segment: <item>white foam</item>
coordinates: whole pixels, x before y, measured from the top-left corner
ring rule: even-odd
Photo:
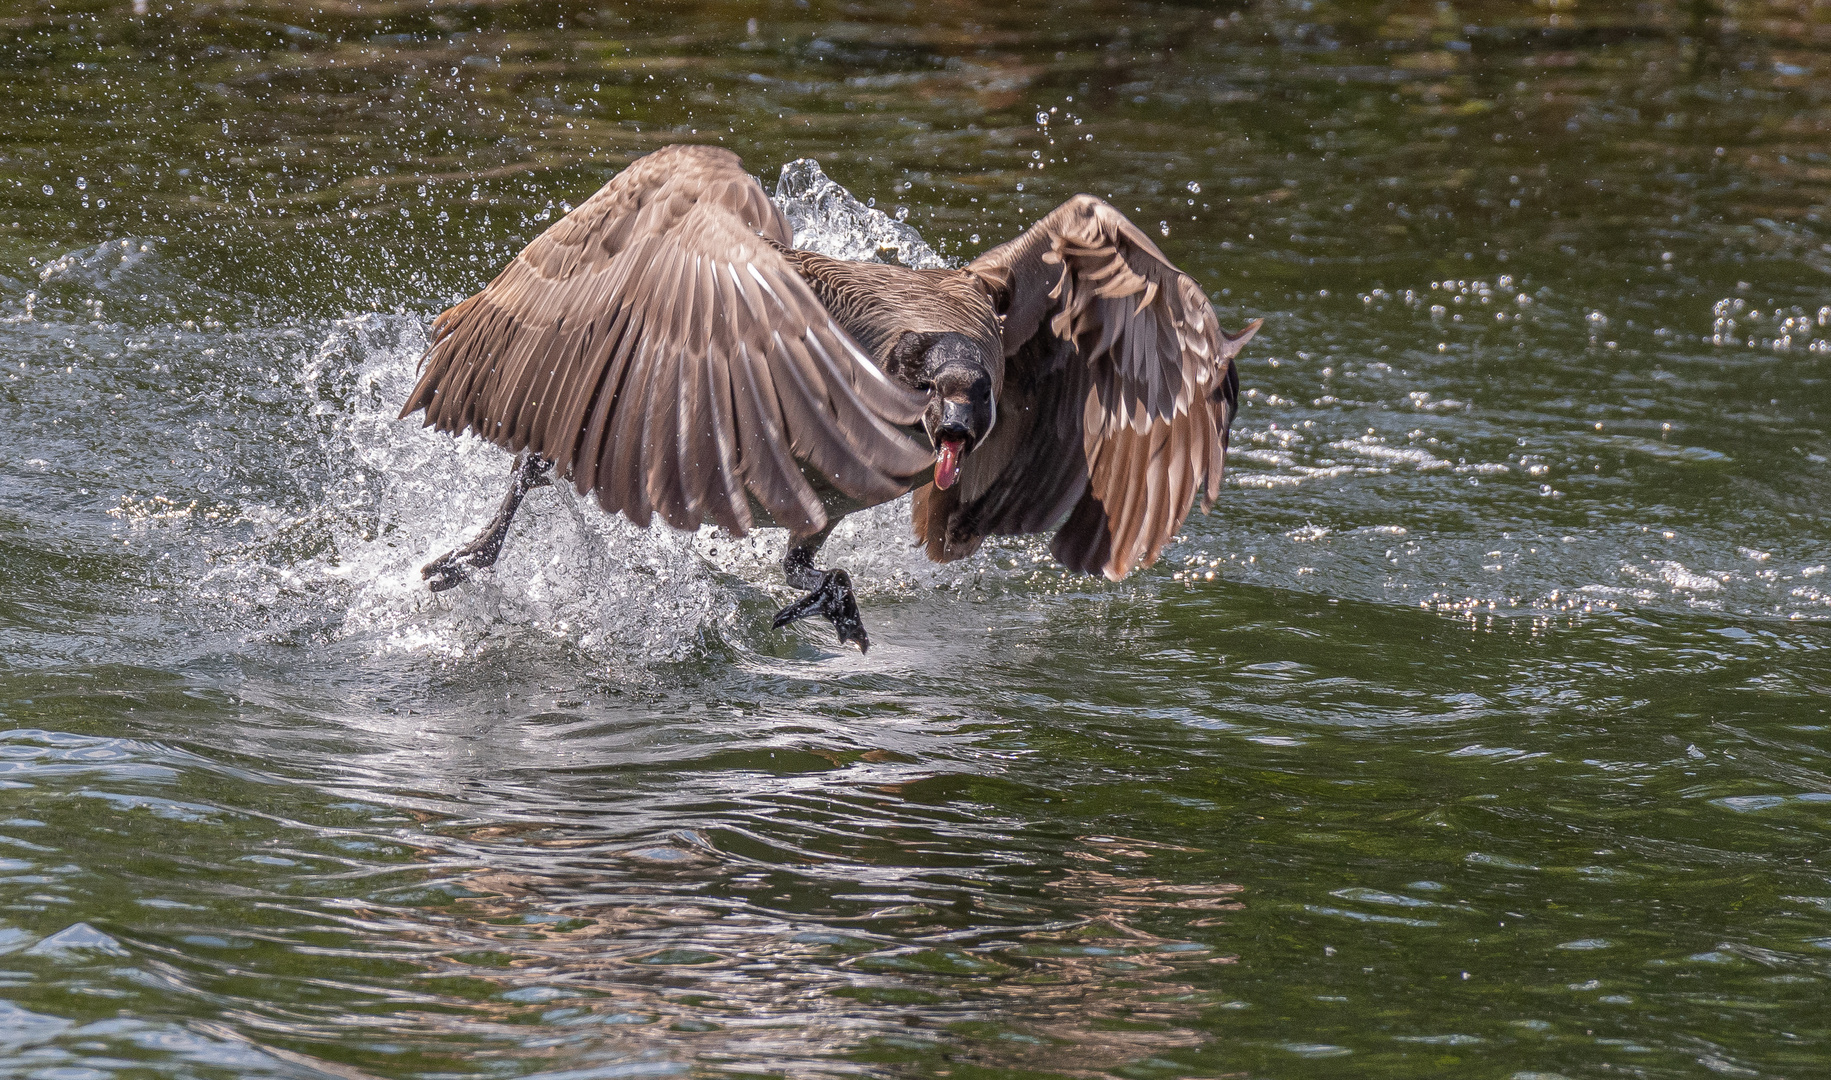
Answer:
[[[1239,487],[1269,489],[1281,487],[1294,487],[1311,480],[1326,479],[1354,473],[1354,467],[1345,465],[1321,467],[1311,467],[1299,465],[1292,465],[1289,472],[1276,473],[1260,472],[1230,471],[1227,475],[1229,482]]]
[[[1248,447],[1229,449],[1228,454],[1229,463],[1246,461],[1278,467],[1288,467],[1295,464],[1294,456],[1285,451],[1261,449]]]
[[[1282,487],[1293,487],[1302,483],[1306,477],[1288,474],[1248,473],[1229,473],[1229,481],[1237,487],[1271,489]]]
[[[1651,560],[1646,568],[1629,565],[1622,567],[1623,574],[1636,579],[1665,585],[1676,592],[1715,592],[1723,588],[1723,576],[1714,577],[1692,571],[1679,562],[1668,560]]]
[[[1349,452],[1378,461],[1396,464],[1411,464],[1421,471],[1451,468],[1451,463],[1421,448],[1389,446],[1372,436],[1364,436],[1359,440],[1346,440],[1329,443],[1330,448]]]

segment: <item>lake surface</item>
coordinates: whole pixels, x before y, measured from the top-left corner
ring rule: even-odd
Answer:
[[[0,1076],[26,1078],[858,1076],[1379,1077],[1807,1077],[1831,1065],[1831,15],[1823,4],[1444,3],[1207,5],[340,3],[39,0],[0,19]],[[433,316],[635,156],[673,141],[722,141],[767,181],[802,156],[958,258],[1000,242],[1078,190],[1109,197],[1212,293],[1224,326],[1267,320],[1247,353],[1225,492],[1150,568],[1119,584],[1062,575],[1039,539],[993,544],[969,562],[934,568],[909,545],[906,505],[848,520],[826,551],[860,581],[872,653],[836,649],[824,622],[773,632],[782,538],[643,533],[553,489],[532,495],[496,571],[434,597],[416,569],[486,521],[508,478],[507,454],[394,421]]]

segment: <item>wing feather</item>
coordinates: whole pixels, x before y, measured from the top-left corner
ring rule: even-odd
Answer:
[[[1064,204],[1018,238],[987,253],[968,266],[1002,311],[1006,374],[994,433],[966,461],[960,483],[948,492],[918,492],[917,528],[933,558],[960,558],[987,535],[1057,530],[1052,549],[1065,566],[1118,579],[1140,565],[1149,566],[1181,527],[1199,493],[1206,511],[1217,497],[1238,390],[1233,358],[1261,325],[1257,320],[1234,336],[1222,331],[1202,288],[1171,264],[1145,234],[1104,201],[1082,194]]]
[[[656,338],[646,335],[633,343],[625,379],[625,392],[613,406],[611,425],[599,464],[599,489],[601,506],[608,511],[620,510],[637,525],[647,527],[652,517],[652,506],[647,497],[646,459],[644,437],[650,397],[656,381],[650,369]]]
[[[789,225],[732,153],[716,147],[676,145],[640,159],[523,250],[486,289],[442,313],[402,417],[423,410],[427,425],[454,433],[468,430],[512,450],[530,449],[553,461],[582,493],[595,492],[601,505],[644,525],[656,514],[684,529],[710,520],[740,535],[752,527],[752,500],[790,528],[815,532],[827,522],[820,498],[802,473],[802,462],[842,495],[879,500],[893,496],[932,462],[932,455],[897,429],[917,420],[925,401],[886,379],[832,318],[776,246],[790,242]]]
[[[560,452],[556,456],[556,469],[571,471],[575,485],[582,491],[596,490],[598,469],[605,450],[606,433],[613,406],[621,395],[631,353],[642,332],[640,315],[631,308],[625,307],[617,313],[610,332],[605,335],[605,349],[601,357],[593,357],[577,366],[576,385],[567,414],[579,417],[561,429],[561,437],[548,444],[557,450],[566,445],[564,434],[575,423],[582,425],[570,456]],[[600,364],[594,376],[593,360]]]

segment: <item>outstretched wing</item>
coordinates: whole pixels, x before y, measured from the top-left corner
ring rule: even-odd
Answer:
[[[1057,530],[1051,550],[1066,567],[1119,580],[1137,565],[1150,565],[1184,522],[1198,491],[1206,511],[1218,494],[1239,384],[1232,359],[1259,328],[1259,320],[1232,336],[1223,331],[1202,288],[1172,265],[1150,239],[1110,205],[1090,195],[1077,195],[1018,237],[968,264],[1000,307],[1007,364],[994,432],[966,460],[959,483],[944,492],[928,486],[917,492],[915,524],[931,558],[943,561],[969,554],[985,536]]]
[[[512,451],[531,449],[569,473],[580,494],[595,491],[601,506],[645,526],[656,513],[678,528],[694,528],[709,520],[741,535],[754,525],[747,494],[798,535],[825,527],[826,512],[798,461],[846,496],[880,502],[906,490],[909,478],[932,464],[932,454],[895,429],[918,419],[925,400],[889,381],[836,323],[774,245],[790,243],[789,225],[733,153],[716,146],[671,146],[638,160],[524,249],[492,283],[437,318],[419,382],[400,415],[424,409],[426,424],[454,434],[468,429]]]

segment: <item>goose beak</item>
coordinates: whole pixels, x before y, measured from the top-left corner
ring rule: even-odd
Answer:
[[[961,459],[965,449],[965,441],[958,439],[943,439],[938,450],[933,482],[937,488],[944,490],[953,486],[958,480]]]

